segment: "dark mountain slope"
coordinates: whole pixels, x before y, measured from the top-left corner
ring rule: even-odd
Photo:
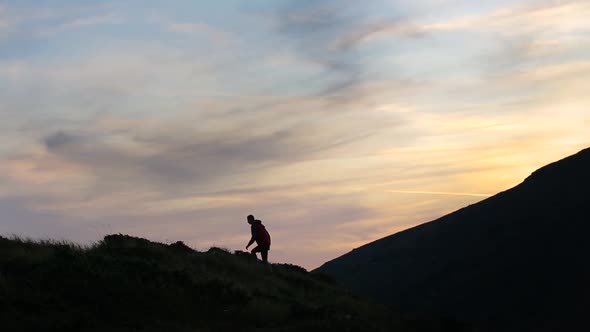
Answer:
[[[497,328],[533,330],[562,330],[566,326],[585,323],[586,310],[590,305],[590,150],[586,149],[574,155],[539,169],[518,186],[438,219],[373,242],[325,264],[317,270],[331,275],[357,293],[369,296],[406,312],[439,316],[480,323]]]

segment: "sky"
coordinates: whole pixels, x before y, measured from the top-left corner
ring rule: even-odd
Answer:
[[[397,0],[179,1],[56,1],[0,0],[0,234],[37,238],[64,239],[84,244],[94,243],[109,233],[125,233],[167,243],[180,240],[200,250],[215,246],[242,251],[251,234],[245,217],[251,213],[264,222],[273,239],[269,261],[302,265],[310,270],[363,244],[434,219],[517,185],[534,170],[590,146],[590,3],[586,0],[542,1]]]

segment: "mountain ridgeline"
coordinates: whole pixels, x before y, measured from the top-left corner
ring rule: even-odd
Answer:
[[[471,322],[494,331],[562,331],[587,324],[587,310],[590,306],[590,149],[586,149],[576,154],[537,170],[518,186],[438,219],[381,239],[356,249],[321,266],[317,271],[328,274],[358,294],[365,295],[406,313],[441,317]]]

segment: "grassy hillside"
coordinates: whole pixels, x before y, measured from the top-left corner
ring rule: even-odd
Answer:
[[[402,319],[383,308],[351,296],[321,275],[309,273],[300,267],[286,264],[263,265],[242,252],[234,254],[215,247],[206,252],[197,252],[179,242],[168,245],[122,235],[111,235],[93,246],[81,247],[70,243],[0,238],[0,316],[3,331],[312,331],[402,331],[437,330],[441,322],[419,322]]]

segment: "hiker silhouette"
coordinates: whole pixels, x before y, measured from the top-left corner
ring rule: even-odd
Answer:
[[[257,246],[251,250],[251,254],[256,257],[256,253],[260,252],[263,263],[268,263],[268,251],[270,250],[271,240],[270,235],[261,221],[256,219],[253,215],[247,215],[247,221],[251,226],[251,238],[246,247],[247,250],[255,241]]]

